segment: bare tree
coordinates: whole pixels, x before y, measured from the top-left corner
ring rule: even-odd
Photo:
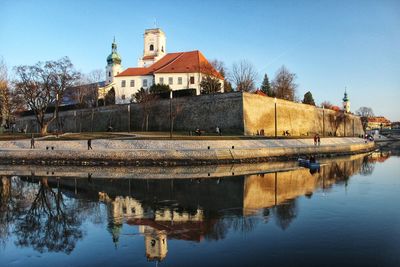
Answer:
[[[150,111],[150,107],[152,103],[157,97],[157,95],[152,93],[147,89],[141,88],[135,95],[135,101],[141,106],[143,113],[144,117],[142,123],[142,132],[144,129],[144,127],[147,132],[148,130],[148,123]]]
[[[365,131],[368,125],[368,118],[373,117],[374,117],[374,113],[372,109],[373,108],[367,107],[360,107],[356,112],[357,115],[361,117],[361,121],[364,131]]]
[[[286,100],[295,101],[296,99],[296,90],[297,86],[294,82],[296,78],[296,74],[292,73],[284,66],[282,66],[278,71],[272,83],[273,90],[277,98],[286,99]]]
[[[339,111],[334,114],[329,114],[328,117],[328,121],[332,126],[334,130],[333,136],[337,136],[337,132],[339,128],[340,125],[343,124],[346,117],[344,112],[343,111]]]
[[[105,74],[104,70],[100,69],[97,69],[93,70],[86,75],[89,82],[90,83],[98,83],[104,80]]]
[[[67,88],[65,95],[67,99],[65,100],[70,100],[75,103],[77,106],[82,108],[87,107],[93,107],[97,106],[99,84],[104,77],[104,73],[101,69],[97,69],[92,71],[87,74],[82,74],[80,78],[77,82],[78,85],[73,87]]]
[[[328,101],[324,101],[321,103],[321,107],[327,109],[331,109],[333,106],[334,105],[330,102]]]
[[[234,63],[232,69],[231,78],[234,85],[235,85],[236,91],[242,91],[246,92],[253,91],[255,88],[255,82],[257,77],[257,73],[253,65],[249,62],[245,60],[243,60],[238,63]]]
[[[14,81],[16,92],[25,102],[28,108],[33,111],[40,129],[40,133],[43,135],[47,133],[48,126],[57,118],[59,106],[62,100],[66,89],[73,86],[78,79],[80,75],[74,68],[68,56],[56,61],[39,62],[33,66],[20,66],[16,67],[16,75],[17,79]],[[54,109],[53,114],[49,116],[45,116],[50,105],[54,105]]]
[[[232,92],[233,89],[232,88],[231,82],[229,80],[229,71],[225,65],[226,64],[222,61],[215,59],[216,60],[212,60],[210,63],[224,78],[224,92]]]
[[[7,67],[3,59],[1,57],[0,60],[0,126],[8,125],[9,124],[10,114],[10,92],[8,78],[8,72]]]
[[[373,108],[367,107],[360,107],[356,112],[356,114],[362,117],[374,117],[374,113],[372,109]]]

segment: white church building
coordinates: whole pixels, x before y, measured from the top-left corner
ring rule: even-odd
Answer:
[[[144,35],[144,54],[138,61],[138,67],[134,67],[123,70],[121,63],[122,60],[117,51],[117,46],[114,39],[112,46],[112,53],[107,57],[106,76],[106,82],[105,87],[99,89],[99,98],[103,98],[113,88],[115,92],[115,104],[124,104],[134,102],[134,95],[142,88],[147,89],[154,84],[166,84],[174,91],[188,89],[195,89],[198,96],[201,91],[200,84],[203,78],[207,76],[212,76],[220,80],[222,91],[223,92],[224,77],[211,65],[201,52],[197,50],[193,51],[168,53],[166,51],[166,37],[164,32],[160,28],[154,29],[146,29]]]

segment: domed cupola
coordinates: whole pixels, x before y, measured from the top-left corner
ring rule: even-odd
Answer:
[[[111,54],[107,57],[107,64],[111,65],[114,64],[121,64],[121,58],[117,52],[117,44],[115,42],[115,37],[114,40],[112,44],[112,50]]]

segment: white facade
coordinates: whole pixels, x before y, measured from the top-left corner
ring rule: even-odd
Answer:
[[[166,54],[166,38],[165,34],[162,30],[157,28],[158,29],[149,29],[145,30],[144,39],[144,47],[143,56],[138,62],[138,67],[148,67],[161,58]]]
[[[106,69],[106,84],[110,84],[114,82],[115,76],[122,72],[122,68],[121,64],[107,64]]]
[[[142,88],[147,89],[153,85],[153,75],[148,75],[146,76],[129,76],[115,77],[115,83],[114,87],[115,91],[115,98],[116,104],[125,104],[129,103],[134,102],[134,97],[137,92]]]
[[[125,104],[129,103],[134,102],[134,95],[142,88],[147,89],[154,84],[167,84],[174,91],[185,89],[196,89],[196,95],[200,95],[201,90],[200,85],[203,75],[199,73],[155,73],[154,75],[140,76],[127,76],[115,77],[115,94],[116,104]],[[220,80],[221,86],[221,92],[224,92],[223,84],[223,80]]]

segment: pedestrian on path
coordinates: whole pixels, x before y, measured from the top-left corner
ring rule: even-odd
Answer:
[[[31,145],[30,149],[35,149],[35,140],[33,134],[31,136]]]
[[[321,143],[321,141],[320,137],[318,134],[317,137],[317,141],[319,147]]]
[[[316,147],[317,143],[317,134],[315,134],[314,139],[314,144]]]
[[[91,143],[91,139],[88,139],[87,142],[88,150],[91,150],[92,148]]]

